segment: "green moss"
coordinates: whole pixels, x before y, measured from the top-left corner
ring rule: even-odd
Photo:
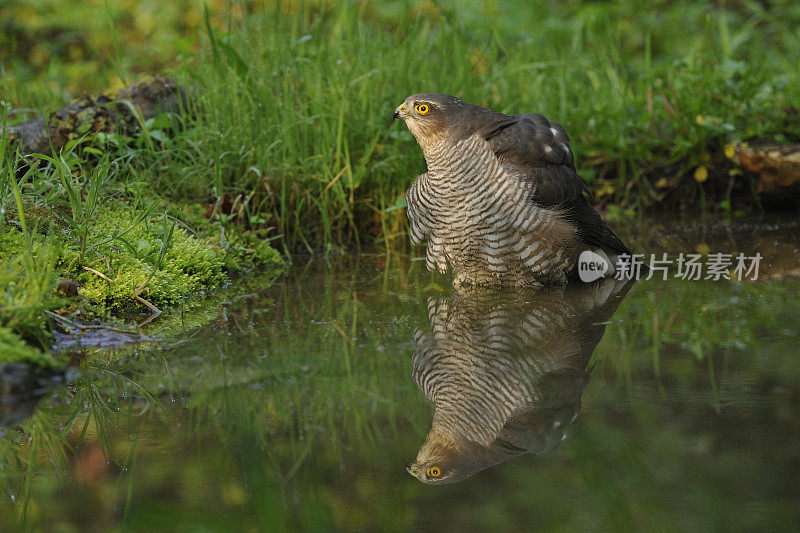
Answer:
[[[211,292],[229,278],[228,274],[261,267],[274,271],[282,263],[280,255],[265,241],[238,228],[228,232],[221,221],[208,221],[196,203],[190,203],[186,210],[195,212],[195,230],[187,230],[181,210],[161,202],[150,188],[133,183],[118,190],[117,173],[107,165],[96,166],[89,174],[88,168],[76,163],[69,179],[61,180],[62,190],[53,187],[55,171],[52,166],[36,169],[22,188],[27,225],[7,206],[16,205],[10,173],[0,173],[0,325],[4,330],[0,350],[9,357],[0,361],[33,361],[49,357],[46,353],[53,340],[47,311],[55,311],[83,323],[123,316],[127,312],[145,310],[153,305],[165,310],[195,295]],[[209,320],[199,308],[189,322]],[[174,216],[159,211],[160,206],[171,210]]]
[[[92,249],[92,258],[86,257],[85,262],[95,262],[89,267],[98,272],[88,271],[82,268],[78,276],[83,285],[79,292],[80,296],[93,302],[102,309],[110,310],[138,304],[133,299],[138,295],[156,306],[173,304],[187,297],[213,289],[226,279],[225,271],[239,271],[255,267],[275,267],[283,264],[280,255],[264,241],[246,237],[238,232],[227,235],[227,241],[217,237],[200,239],[163,217],[140,218],[132,207],[116,201],[99,216],[93,229],[100,243]]]
[[[23,250],[23,236],[21,232],[11,229],[6,228],[0,235],[0,260],[18,255]]]
[[[197,203],[185,204],[180,204],[173,202],[167,202],[170,212],[196,229],[197,233],[201,235],[206,235],[205,240],[223,251],[224,257],[224,268],[229,272],[235,273],[255,269],[282,269],[285,265],[284,260],[278,251],[271,246],[268,237],[269,231],[254,229],[246,229],[240,225],[228,222],[223,222],[218,218],[213,220],[209,220],[206,206]]]
[[[263,268],[281,268],[284,264],[282,257],[265,239],[261,239],[256,235],[233,226],[224,234],[225,242],[221,245],[226,251],[224,263],[226,269],[234,272],[252,269],[256,267]]]
[[[83,270],[78,276],[83,285],[79,292],[82,297],[109,308],[124,306],[138,295],[156,305],[172,303],[203,290],[215,287],[224,279],[221,254],[210,245],[192,236],[171,221],[167,222],[141,219],[133,208],[116,201],[99,216],[93,228],[98,243],[92,250],[92,259],[86,257],[85,262],[96,262],[89,267],[98,272]]]

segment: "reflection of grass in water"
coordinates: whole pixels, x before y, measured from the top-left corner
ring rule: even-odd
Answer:
[[[756,283],[706,282],[641,283],[633,289],[635,296],[629,298],[613,318],[617,323],[608,328],[603,342],[595,353],[595,359],[600,359],[603,365],[609,365],[630,384],[636,369],[630,365],[636,354],[643,350],[651,354],[651,367],[657,378],[663,365],[683,365],[687,362],[703,361],[715,394],[718,381],[725,377],[714,375],[717,370],[726,370],[731,354],[747,352],[752,354],[753,363],[763,364],[766,356],[761,347],[763,334],[785,324],[783,335],[797,335],[796,315],[797,311],[797,295],[790,282]],[[606,354],[604,346],[625,346],[629,349]]]
[[[785,478],[755,452],[767,427],[783,435],[798,428],[788,416],[797,411],[778,397],[769,404],[757,401],[759,382],[783,383],[793,375],[778,367],[792,359],[778,351],[782,339],[756,343],[780,321],[785,331],[794,331],[793,298],[782,285],[639,284],[622,304],[595,356],[599,360],[583,398],[586,406],[575,438],[553,459],[519,459],[512,467],[487,470],[477,481],[432,492],[405,474],[402,462],[412,459],[430,422],[429,407],[409,378],[413,327],[426,325],[423,300],[413,293],[425,284],[415,270],[405,279],[378,279],[366,285],[355,284],[365,271],[353,266],[282,283],[267,291],[268,299],[239,300],[193,334],[192,343],[176,343],[164,353],[152,349],[118,350],[109,366],[96,362],[64,405],[39,410],[24,432],[40,432],[38,470],[30,474],[28,489],[39,513],[30,522],[60,513],[75,520],[92,520],[57,502],[86,496],[59,492],[45,481],[46,463],[56,456],[64,480],[74,467],[63,438],[46,440],[44,433],[54,431],[50,421],[73,424],[67,435],[79,435],[89,419],[83,446],[67,438],[79,451],[98,440],[128,472],[118,466],[87,494],[111,509],[126,510],[127,525],[216,522],[223,513],[231,516],[229,524],[296,528],[326,525],[358,529],[390,524],[401,530],[414,524],[501,527],[536,523],[542,527],[575,524],[601,524],[610,528],[650,528],[682,516],[686,524],[705,516],[713,524],[767,524],[788,507],[785,499],[763,500],[773,494],[763,486],[755,501],[764,508],[761,517],[748,516],[747,496],[725,494],[724,486],[742,469],[758,484],[768,475]],[[694,352],[693,330],[710,331],[714,322],[729,335],[706,336],[701,353]],[[653,350],[658,351],[665,398],[653,387]],[[754,432],[731,442],[726,416]],[[714,365],[718,399],[704,376],[708,360]],[[15,457],[19,449],[4,443],[0,457]],[[12,467],[7,482],[24,483]],[[760,308],[761,321],[741,319]],[[154,393],[147,401],[123,399],[142,396],[142,390]],[[691,502],[662,495],[691,494]],[[707,466],[697,471],[696,460],[708,456]],[[629,386],[613,383],[627,373]],[[765,454],[773,453],[773,445],[765,441]],[[430,514],[431,506],[450,511]],[[173,398],[187,409],[172,407]],[[511,491],[494,493],[497,486]]]
[[[117,361],[114,374],[101,373],[78,385],[84,396],[71,402],[90,406],[91,415],[73,422],[79,434],[90,427],[95,439],[106,440],[120,420],[115,411],[120,388],[140,396],[144,390],[160,391],[174,397],[188,395],[191,417],[187,424],[197,423],[197,432],[213,427],[240,459],[241,473],[248,492],[271,495],[253,506],[261,524],[270,524],[287,504],[297,510],[298,487],[319,461],[319,449],[329,448],[334,454],[325,453],[323,465],[342,464],[345,450],[370,448],[377,454],[376,444],[388,437],[399,440],[411,428],[421,435],[424,431],[424,416],[412,416],[406,411],[412,403],[402,395],[409,370],[406,350],[398,349],[398,345],[410,346],[410,336],[398,334],[410,325],[406,318],[374,339],[368,326],[373,311],[353,297],[354,292],[346,290],[334,295],[328,294],[310,310],[286,306],[266,323],[258,317],[277,310],[248,306],[217,315],[213,323],[195,333],[195,344],[184,347],[179,344],[167,360],[151,349],[130,350],[109,357]],[[263,346],[229,337],[226,330],[244,330],[264,342]],[[286,287],[286,291],[298,290],[304,294],[323,294],[314,288]],[[197,346],[215,346],[214,352],[197,355]],[[419,397],[416,410],[426,411]],[[115,399],[109,404],[103,401],[103,394]],[[134,381],[143,388],[134,390]],[[292,299],[279,297],[285,304]],[[284,321],[290,322],[289,333]]]
[[[7,499],[19,506],[18,515],[20,524],[27,524],[31,518],[29,512],[34,483],[44,483],[51,491],[70,477],[72,451],[80,448],[86,439],[99,443],[107,460],[116,461],[109,449],[109,439],[113,432],[111,428],[115,398],[91,380],[83,379],[72,389],[62,389],[53,397],[48,400],[49,408],[38,408],[33,416],[26,422],[22,431],[13,436],[13,429],[6,430],[12,434],[0,440],[0,485]],[[117,390],[124,390],[125,380],[119,379]],[[154,397],[146,395],[152,401],[157,401]],[[2,523],[11,523],[6,518]]]
[[[641,284],[632,290],[595,353],[597,368],[583,401],[590,405],[600,402],[598,394],[604,394],[606,402],[634,405],[629,417],[626,410],[614,410],[606,421],[591,416],[568,449],[581,462],[587,489],[598,493],[609,508],[602,526],[613,529],[654,529],[670,523],[677,531],[695,527],[730,529],[746,527],[792,528],[796,491],[773,486],[771,480],[786,478],[783,454],[791,454],[792,440],[784,438],[799,431],[792,396],[773,392],[777,383],[795,390],[797,371],[789,348],[800,334],[797,293],[792,283],[731,284],[706,282],[700,283]],[[665,488],[685,498],[663,499]],[[657,388],[647,392],[642,384],[655,381]],[[759,508],[759,517],[748,510],[753,507]],[[763,449],[779,442],[779,449]],[[617,386],[598,386],[610,382]]]

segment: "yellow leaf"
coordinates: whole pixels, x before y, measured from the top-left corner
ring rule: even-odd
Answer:
[[[696,252],[704,256],[708,254],[710,249],[709,245],[703,242],[704,243],[699,243],[696,247]]]
[[[663,188],[667,187],[668,183],[668,181],[666,178],[662,177],[663,178],[658,179],[655,185],[658,188]]]
[[[702,116],[704,115],[697,115],[695,118],[695,122],[699,125],[703,125],[705,121],[705,118]]]
[[[702,183],[706,181],[708,177],[708,170],[705,166],[701,165],[696,168],[694,172],[694,178],[698,183]]]
[[[729,159],[732,159],[734,156],[736,151],[736,147],[734,143],[726,143],[724,146],[724,152],[725,156]]]
[[[601,181],[598,185],[595,191],[594,190],[595,197],[601,198],[603,197],[612,195],[615,191],[614,187],[607,181]]]

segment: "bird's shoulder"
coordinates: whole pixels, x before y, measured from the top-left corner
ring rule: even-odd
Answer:
[[[497,124],[483,131],[484,137],[498,157],[533,166],[561,165],[562,164],[574,167],[574,160],[567,132],[560,124],[550,121],[540,114],[504,115],[498,113]]]
[[[540,114],[527,114],[523,115],[504,115],[497,117],[496,124],[485,129],[481,134],[508,174],[516,178],[534,184],[534,199],[536,203],[545,207],[553,207],[574,201],[589,193],[589,189],[575,171],[574,158],[567,133],[561,124],[550,121]]]
[[[627,249],[603,223],[589,201],[592,196],[591,192],[576,170],[567,132],[560,124],[550,121],[541,114],[507,115],[496,113],[477,130],[494,154],[508,175],[529,185],[531,190],[530,199],[537,206],[560,210],[566,218],[576,225],[582,240],[590,244],[612,249],[621,253],[629,253]]]

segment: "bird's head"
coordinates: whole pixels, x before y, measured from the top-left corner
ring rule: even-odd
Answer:
[[[435,422],[415,460],[407,466],[407,471],[421,482],[428,484],[445,484],[461,481],[471,476],[476,470],[472,468],[467,457],[462,453],[458,444],[440,427]]]
[[[474,107],[451,95],[440,93],[419,93],[410,96],[399,106],[395,110],[393,115],[394,119],[402,119],[423,149],[439,141],[446,136],[452,134],[454,128],[459,122],[459,117],[470,107]]]

